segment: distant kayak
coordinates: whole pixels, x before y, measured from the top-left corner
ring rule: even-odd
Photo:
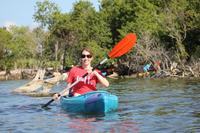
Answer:
[[[105,113],[113,111],[117,109],[118,107],[118,97],[108,92],[104,91],[93,91],[95,92],[90,92],[83,95],[82,95],[75,97],[61,97],[60,101],[61,105],[61,107],[65,110],[69,112],[86,113]]]

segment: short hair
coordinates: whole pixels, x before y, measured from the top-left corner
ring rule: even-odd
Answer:
[[[90,53],[90,55],[94,56],[92,55],[94,55],[91,49],[89,48],[83,48],[81,51],[81,55],[83,51],[86,51]]]

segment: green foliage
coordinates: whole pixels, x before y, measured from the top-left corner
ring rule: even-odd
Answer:
[[[0,69],[7,69],[19,67],[23,68],[30,67],[46,67],[50,66],[56,68],[60,68],[61,65],[66,66],[75,65],[79,63],[79,52],[84,47],[88,47],[95,51],[96,57],[93,63],[97,63],[103,58],[106,53],[112,49],[114,45],[118,43],[126,34],[132,32],[137,34],[138,41],[135,49],[125,56],[118,58],[125,64],[133,64],[133,59],[136,55],[144,58],[142,59],[157,59],[156,54],[158,53],[162,55],[163,61],[175,60],[180,62],[187,59],[188,61],[192,57],[199,58],[198,52],[200,45],[199,35],[200,27],[200,0],[169,0],[165,1],[145,0],[100,0],[100,11],[96,11],[94,7],[90,1],[85,1],[81,0],[74,3],[73,8],[70,13],[65,13],[61,12],[57,4],[47,0],[41,2],[36,2],[34,18],[36,22],[40,23],[41,27],[32,30],[27,27],[11,27],[7,30],[0,27]]]
[[[57,5],[54,3],[49,2],[49,0],[46,0],[42,2],[37,1],[36,4],[35,9],[36,11],[33,17],[34,17],[35,21],[40,23],[42,27],[47,27],[52,24],[53,20],[53,16],[52,15],[57,12],[60,12]]]
[[[32,37],[36,45],[36,57],[41,58],[39,59],[43,58],[43,54],[45,49],[44,46],[48,33],[49,32],[44,32],[41,28],[37,27],[38,28],[33,29],[32,33]]]
[[[81,1],[79,2],[74,4],[74,8],[72,12],[71,13],[71,22],[72,20],[74,30],[78,39],[79,43],[83,43],[82,42],[91,40],[93,38],[93,34],[91,33],[94,33],[92,27],[93,29],[94,24],[95,24],[93,20],[96,14],[95,10],[91,3],[86,1]]]
[[[47,67],[45,68],[50,67],[57,68],[62,65],[61,64],[59,61],[46,61],[44,62],[43,63],[43,67]]]
[[[38,60],[34,59],[19,59],[15,61],[15,67],[18,68],[35,68],[38,64],[39,63]]]
[[[135,25],[132,26],[136,27],[135,31],[140,33],[147,32],[152,34],[156,34],[158,32],[162,30],[162,26],[161,23],[163,22],[162,17],[158,12],[159,9],[160,8],[149,1],[147,0],[138,0],[136,3],[135,11],[136,17]]]
[[[133,9],[133,2],[128,0],[102,0],[101,3],[101,8],[100,13],[101,13],[103,17],[102,18],[108,25],[111,33],[112,43],[112,47],[118,42],[120,37],[120,33],[119,30],[129,22],[133,21],[135,17],[135,13]]]
[[[34,57],[36,52],[36,44],[34,40],[33,39],[32,34],[28,28],[29,27],[16,27],[14,26],[10,29],[12,33],[13,38],[12,36],[12,44],[8,46],[12,52],[14,56],[16,59],[21,58],[25,58]]]
[[[7,46],[8,45],[11,43],[11,38],[12,38],[11,34],[7,31],[5,30],[7,29],[0,28],[0,60],[4,58],[8,53],[9,52]]]

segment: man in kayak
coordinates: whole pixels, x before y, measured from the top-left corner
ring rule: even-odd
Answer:
[[[80,59],[81,57],[81,66],[76,66],[72,68],[69,72],[67,80],[66,80],[68,84],[68,87],[72,85],[71,84],[78,80],[80,80],[74,87],[73,85],[72,91],[70,94],[70,96],[78,96],[87,93],[87,92],[96,91],[96,84],[99,83],[100,83],[106,87],[110,86],[109,85],[109,83],[107,79],[102,75],[100,71],[96,69],[93,71],[92,72],[93,66],[92,68],[91,63],[93,59],[93,54],[90,49],[86,48],[84,48],[81,52]],[[69,92],[65,90],[59,94],[63,94],[61,95],[63,96],[68,95]],[[58,94],[55,94],[53,97],[53,99],[57,99],[59,98]],[[89,73],[86,77],[82,78],[82,77],[85,73]]]

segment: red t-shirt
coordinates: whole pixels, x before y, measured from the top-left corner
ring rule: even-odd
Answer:
[[[95,91],[96,89],[96,85],[99,81],[97,77],[94,75],[87,75],[87,76],[79,81],[72,89],[73,89],[72,94],[76,93],[80,94],[84,94],[88,92]],[[81,78],[82,78],[82,76],[86,73],[88,72],[85,70],[80,66],[78,67],[73,67],[70,71],[68,77],[66,81],[69,83],[72,83]],[[100,73],[100,72],[98,69],[97,71]]]

